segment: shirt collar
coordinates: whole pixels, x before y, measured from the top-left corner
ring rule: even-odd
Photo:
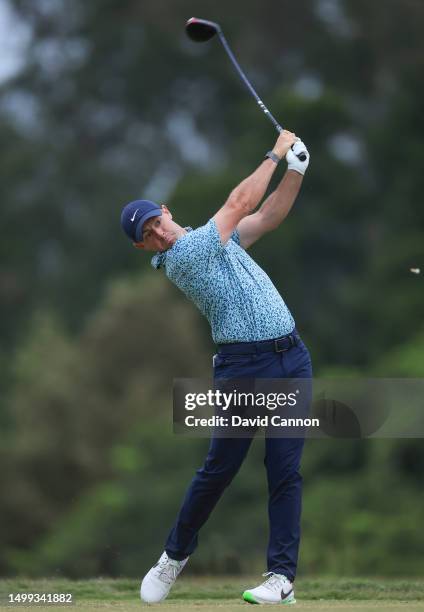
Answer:
[[[158,252],[153,256],[151,260],[151,265],[156,269],[160,269],[158,268],[164,267],[166,260],[167,254],[172,250],[176,243],[180,239],[176,239],[178,240],[173,244],[171,248],[163,252]],[[193,231],[193,228],[189,226],[183,228],[188,232]]]

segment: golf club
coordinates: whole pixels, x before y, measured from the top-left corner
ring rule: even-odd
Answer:
[[[277,121],[262,101],[241,68],[229,46],[228,42],[225,38],[221,28],[217,23],[195,17],[191,17],[186,24],[186,33],[194,42],[206,42],[212,38],[217,34],[227,54],[237,71],[240,77],[256,101],[259,106],[272,123],[279,133],[284,129]],[[301,161],[305,161],[306,157],[305,153],[301,153],[297,156]]]

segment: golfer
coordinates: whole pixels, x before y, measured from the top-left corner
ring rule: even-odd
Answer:
[[[185,293],[208,319],[217,348],[214,364],[214,378],[310,378],[312,374],[310,355],[295,328],[295,322],[283,299],[267,275],[245,251],[260,238],[278,227],[288,214],[299,192],[304,175],[309,163],[309,154],[304,144],[294,133],[284,130],[257,169],[233,190],[225,203],[206,224],[194,230],[177,225],[167,207],[145,200],[137,200],[125,206],[121,216],[122,228],[137,248],[156,252],[152,260],[153,267],[164,270],[168,278]],[[243,598],[250,603],[295,603],[293,584],[296,573],[300,535],[302,479],[299,471],[304,439],[270,437],[266,439],[265,462],[268,480],[270,533],[268,546],[266,579],[262,584],[243,593]],[[163,554],[142,580],[140,595],[145,602],[156,603],[166,598],[177,577],[196,548],[199,532],[226,488],[237,473],[249,449],[253,438],[221,438],[213,436],[204,466],[197,471],[186,493],[178,515],[165,544]],[[285,157],[289,166],[276,190],[267,197],[257,211],[278,164]]]

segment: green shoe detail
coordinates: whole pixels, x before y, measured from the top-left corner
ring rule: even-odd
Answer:
[[[251,604],[258,604],[258,603],[254,598],[249,591],[245,591],[243,594],[243,600]]]
[[[244,601],[245,601],[251,604],[260,604],[249,591],[245,591],[242,596]],[[285,605],[289,605],[296,604],[296,600],[292,592],[289,597],[286,599],[281,601],[281,604]]]

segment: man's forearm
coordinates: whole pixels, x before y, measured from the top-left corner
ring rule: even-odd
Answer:
[[[243,207],[246,215],[250,214],[258,205],[264,196],[272,176],[276,169],[276,165],[271,159],[266,159],[254,172],[240,183],[232,192],[229,199]]]
[[[295,171],[289,170],[284,176],[276,190],[269,195],[258,211],[263,219],[263,223],[266,224],[267,230],[272,230],[279,226],[288,214],[293,205],[300,190],[303,179],[302,175]]]

